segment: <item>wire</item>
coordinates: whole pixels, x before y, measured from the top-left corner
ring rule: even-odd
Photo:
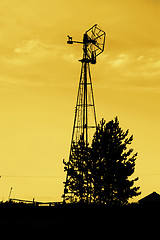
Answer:
[[[33,176],[29,175],[23,175],[25,176],[21,175],[0,175],[0,179],[1,177],[16,178],[65,178],[62,176],[41,176],[31,175]]]

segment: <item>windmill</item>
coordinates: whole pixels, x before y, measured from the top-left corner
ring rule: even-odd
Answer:
[[[73,153],[74,145],[77,144],[81,140],[85,147],[89,146],[90,141],[93,134],[93,130],[95,130],[97,126],[96,114],[95,107],[93,89],[92,85],[90,68],[90,64],[96,64],[96,60],[97,56],[101,54],[104,50],[105,39],[106,35],[104,31],[100,29],[98,25],[96,24],[84,33],[82,42],[78,41],[73,41],[72,37],[68,36],[68,44],[78,43],[83,45],[83,57],[80,61],[82,65],[81,68],[80,78],[77,97],[76,105],[75,110],[75,115],[71,143],[69,159],[68,163],[64,162],[67,167],[66,171],[67,171],[66,181],[63,183],[65,184],[63,197],[64,203],[68,200],[71,201],[74,197],[74,191],[71,191],[68,184],[71,177],[70,174],[71,169],[75,171],[79,171],[71,165],[71,160],[73,157]],[[83,179],[83,169],[80,174],[81,174]],[[83,162],[83,158],[81,161]],[[87,201],[88,203],[88,196]]]

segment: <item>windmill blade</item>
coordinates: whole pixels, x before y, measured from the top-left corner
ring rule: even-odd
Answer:
[[[100,55],[104,50],[105,38],[106,33],[101,29],[99,28],[97,24],[93,26],[93,27],[86,31],[87,34],[90,39],[92,39],[92,41],[89,45],[88,43],[88,50],[92,55],[92,51],[96,52],[96,56]]]

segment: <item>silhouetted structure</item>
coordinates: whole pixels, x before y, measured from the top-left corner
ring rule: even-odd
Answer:
[[[69,182],[72,182],[73,175],[71,172],[79,176],[79,187],[83,185],[84,179],[84,171],[86,171],[87,176],[89,171],[84,170],[85,166],[84,165],[85,161],[82,156],[79,160],[81,166],[82,167],[78,168],[75,163],[77,160],[74,153],[75,147],[80,141],[84,148],[87,148],[89,144],[91,136],[91,130],[96,129],[97,123],[96,118],[96,114],[94,100],[93,90],[91,78],[90,68],[90,64],[96,64],[96,57],[104,51],[105,36],[106,36],[105,32],[102,30],[95,24],[93,27],[86,31],[83,37],[83,41],[81,42],[72,40],[72,37],[68,36],[68,44],[78,43],[83,44],[83,59],[79,60],[82,64],[79,85],[76,106],[75,111],[75,115],[73,129],[70,152],[69,161],[64,165],[66,165],[65,169],[67,173],[64,190],[63,198],[66,203],[68,199],[71,203],[75,196],[74,192],[77,190],[70,186]],[[79,195],[80,200],[87,199],[87,203],[89,201],[88,197],[89,193],[87,190],[87,197],[85,196],[86,192],[82,186]],[[89,190],[89,186],[85,187]]]
[[[9,198],[11,199],[7,202],[11,205],[16,205],[20,204],[27,205],[38,206],[36,207],[41,206],[57,206],[62,204],[64,202],[45,202],[35,201],[34,197],[32,201],[31,200],[27,200],[14,198]]]
[[[145,206],[159,206],[160,208],[160,194],[156,193],[157,192],[152,192],[152,193],[139,200],[139,204]]]

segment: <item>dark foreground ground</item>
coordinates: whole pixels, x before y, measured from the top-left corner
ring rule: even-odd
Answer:
[[[0,229],[2,230],[7,229],[7,234],[15,233],[16,234],[22,233],[21,239],[26,239],[26,235],[32,236],[36,233],[36,240],[42,231],[53,235],[51,238],[56,235],[73,239],[80,237],[85,239],[93,237],[98,233],[98,239],[107,238],[99,235],[108,236],[111,234],[115,239],[127,235],[127,239],[139,236],[139,231],[143,235],[150,232],[152,225],[155,229],[151,231],[152,239],[156,229],[159,231],[160,206],[150,205],[141,206],[136,204],[124,207],[111,207],[95,205],[90,206],[76,205],[63,205],[52,207],[41,207],[19,204],[0,204]],[[44,238],[48,240],[48,237]]]

